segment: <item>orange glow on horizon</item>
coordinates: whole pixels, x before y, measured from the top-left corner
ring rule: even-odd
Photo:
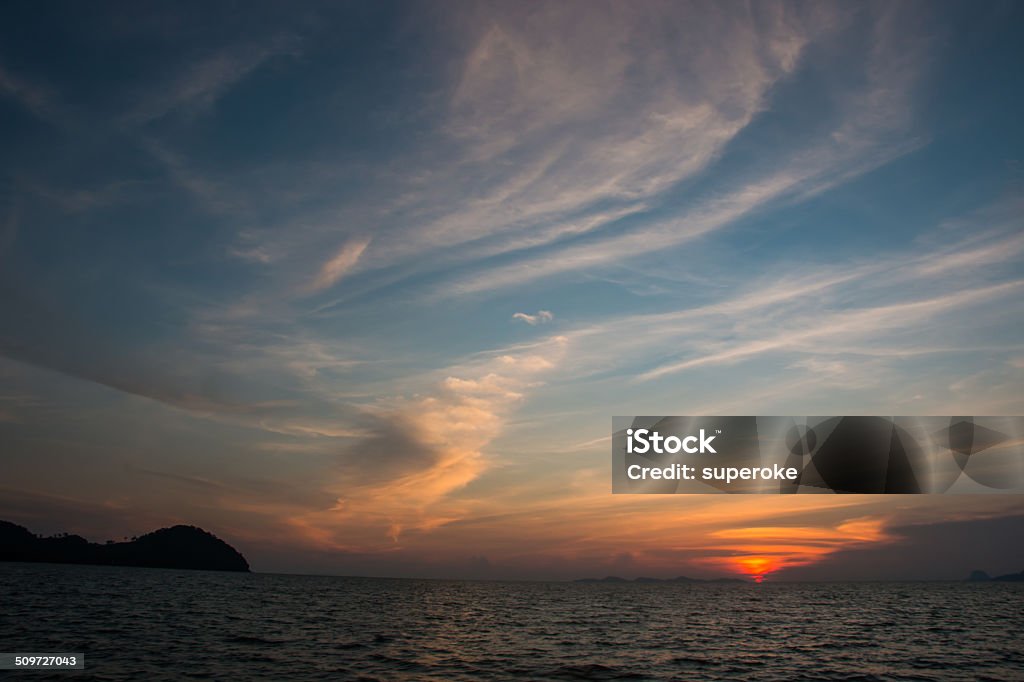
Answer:
[[[765,576],[778,570],[780,567],[778,563],[774,558],[763,556],[749,556],[732,559],[734,564],[742,573],[750,576],[758,583],[762,582]]]
[[[592,489],[601,479],[597,474],[580,479],[572,488],[509,485],[493,486],[493,474],[482,474],[480,482],[452,493],[431,489],[429,494],[410,495],[407,479],[348,489],[333,509],[295,517],[287,530],[322,552],[350,552],[375,556],[407,554],[429,562],[461,561],[467,553],[482,556],[507,571],[529,571],[544,565],[579,566],[579,574],[675,576],[680,575],[732,575],[756,582],[794,568],[816,564],[842,550],[898,540],[889,533],[890,514],[864,514],[863,501],[854,496],[837,498],[826,496],[726,499],[706,495],[686,500],[685,507],[671,506],[662,498],[627,499]],[[471,463],[487,468],[486,458],[470,456],[464,449],[462,459],[451,457],[452,463]],[[447,461],[437,463],[431,471],[443,470]],[[528,535],[529,550],[522,548]]]
[[[758,584],[771,574],[784,569],[810,565],[818,562],[837,551],[859,545],[888,542],[894,539],[886,532],[884,518],[861,517],[845,521],[833,527],[793,526],[756,526],[721,529],[710,533],[711,537],[725,539],[725,543],[716,543],[714,548],[730,555],[706,558],[703,563],[753,578]]]

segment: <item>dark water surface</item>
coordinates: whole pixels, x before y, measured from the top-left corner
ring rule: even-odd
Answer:
[[[21,679],[151,680],[155,679],[330,680],[624,679],[736,680],[1024,680],[1024,585],[991,583],[724,584],[600,584],[427,581],[221,573],[149,569],[0,563],[0,651],[85,652],[86,671],[0,673]]]

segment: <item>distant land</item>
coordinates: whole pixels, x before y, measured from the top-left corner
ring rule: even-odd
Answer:
[[[973,570],[967,579],[967,582],[1024,582],[1024,571],[994,577],[990,577],[987,572],[980,570]]]
[[[640,583],[745,583],[750,581],[737,578],[727,578],[699,579],[682,576],[666,579],[643,577],[639,577],[632,580],[616,576],[608,576],[603,578],[586,578],[574,580],[573,582],[580,583],[625,583],[629,582]]]
[[[208,570],[250,572],[248,562],[237,550],[207,531],[193,526],[179,525],[158,530],[125,542],[92,543],[77,535],[64,534],[50,537],[38,537],[22,526],[6,521],[0,521],[0,561],[36,562]]]

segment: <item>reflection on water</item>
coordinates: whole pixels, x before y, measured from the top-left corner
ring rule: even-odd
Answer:
[[[259,679],[470,680],[483,679],[930,680],[1024,680],[1024,648],[1020,640],[1024,585],[989,583],[731,584],[596,584],[429,581],[217,573],[147,569],[0,563],[0,651],[79,651],[87,654],[85,672],[23,672],[19,679]]]

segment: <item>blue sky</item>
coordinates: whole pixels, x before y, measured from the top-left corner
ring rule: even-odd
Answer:
[[[622,561],[665,572],[654,541],[594,541],[609,514],[722,516],[676,547],[681,565],[707,551],[720,527],[757,524],[763,511],[744,501],[610,499],[606,437],[613,414],[1021,414],[1024,383],[1024,184],[1020,37],[1024,16],[1018,3],[384,3],[4,4],[0,22],[0,429],[6,445],[0,511],[41,528],[100,534],[182,520],[209,526],[258,553],[269,568],[467,573],[481,558],[500,575],[560,575]],[[833,532],[844,549],[863,535],[837,531],[869,518],[879,541],[896,525],[1021,515],[1018,500],[986,498],[803,503],[776,511]]]

